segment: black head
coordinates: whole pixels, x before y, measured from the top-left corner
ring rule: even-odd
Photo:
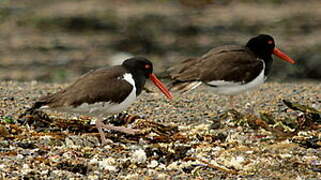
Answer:
[[[275,43],[273,38],[269,35],[263,34],[261,34],[257,36],[253,38],[252,38],[247,42],[246,47],[248,47],[254,54],[260,58],[264,59],[267,57],[271,57],[272,54],[275,47]]]
[[[143,57],[134,57],[126,60],[122,63],[122,66],[126,68],[133,76],[137,90],[136,91],[136,95],[140,94],[145,83],[146,78],[148,78],[160,89],[162,93],[164,93],[167,98],[172,99],[173,97],[172,95],[161,81],[157,78],[155,74],[153,74],[153,66],[151,62],[147,59]]]
[[[153,66],[151,62],[147,59],[143,57],[133,57],[126,60],[121,64],[128,69],[131,73],[136,74],[140,74],[142,73],[147,79],[153,71]]]

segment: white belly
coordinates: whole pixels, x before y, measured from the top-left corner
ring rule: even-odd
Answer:
[[[57,111],[67,112],[85,115],[91,116],[102,117],[106,116],[111,114],[118,113],[126,109],[135,101],[136,97],[136,91],[132,91],[130,94],[124,101],[119,104],[118,103],[102,102],[91,104],[89,104],[85,103],[75,108],[69,107],[65,107],[57,108],[53,109]]]
[[[222,80],[218,81],[212,81],[207,83],[214,86],[218,86],[216,87],[211,87],[211,88],[214,92],[218,94],[229,95],[235,95],[243,92],[249,90],[253,89],[264,83],[264,82],[266,78],[264,75],[264,67],[260,74],[256,78],[249,82],[244,84],[240,83],[223,81]]]

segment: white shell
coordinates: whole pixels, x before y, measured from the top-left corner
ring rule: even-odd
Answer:
[[[136,150],[132,155],[131,158],[131,162],[140,164],[145,162],[147,160],[147,156],[145,151],[141,149],[138,149],[140,150]]]

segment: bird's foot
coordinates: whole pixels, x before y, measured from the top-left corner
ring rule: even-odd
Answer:
[[[116,126],[108,124],[104,124],[103,127],[103,129],[112,130],[120,132],[127,134],[134,135],[140,132],[140,131],[136,129],[128,128],[121,126]]]
[[[106,139],[105,135],[103,134],[104,135],[100,134],[101,140],[101,146],[102,146],[113,143],[113,141],[109,139]]]
[[[140,131],[140,130],[129,128],[128,128],[121,126],[116,126],[109,124],[104,124],[101,119],[96,121],[96,126],[99,132],[101,139],[101,141],[103,145],[108,143],[107,139],[106,138],[105,134],[103,130],[111,130],[121,132],[127,134],[134,135],[139,133]]]

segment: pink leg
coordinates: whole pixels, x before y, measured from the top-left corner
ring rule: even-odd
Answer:
[[[116,126],[108,124],[104,124],[102,118],[101,120],[100,118],[96,120],[96,126],[99,132],[101,138],[102,144],[106,144],[107,142],[103,129],[112,130],[120,132],[127,134],[129,134],[133,135],[138,133],[139,131],[139,130],[128,128],[123,127],[119,126]]]
[[[234,107],[234,97],[232,94],[230,97],[229,95],[229,100],[230,108],[233,109]]]

